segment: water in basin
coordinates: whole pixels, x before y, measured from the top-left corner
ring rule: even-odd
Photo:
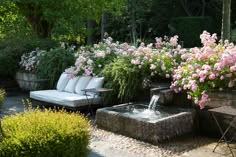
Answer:
[[[115,106],[111,108],[107,109],[109,110],[121,113],[125,115],[129,116],[133,118],[137,118],[149,121],[157,120],[161,118],[167,117],[172,115],[180,113],[182,110],[179,108],[174,107],[170,107],[160,106],[158,103],[159,95],[154,95],[151,100],[150,103],[144,103],[130,104],[119,106]]]

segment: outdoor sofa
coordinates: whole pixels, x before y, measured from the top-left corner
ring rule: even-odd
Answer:
[[[55,104],[70,108],[76,108],[83,107],[89,105],[96,105],[101,104],[101,97],[95,93],[93,93],[87,92],[85,96],[84,88],[85,89],[97,89],[102,87],[104,82],[104,77],[79,76],[78,77],[70,78],[67,73],[62,73],[57,83],[56,89],[47,90],[31,91],[30,94],[30,98],[37,101],[49,103],[47,104]],[[93,104],[88,104],[91,103]]]

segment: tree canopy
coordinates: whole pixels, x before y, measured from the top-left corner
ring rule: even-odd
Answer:
[[[20,33],[20,34],[25,36],[33,34],[41,38],[47,38],[63,40],[75,40],[85,42],[85,38],[89,39],[89,36],[93,36],[97,40],[106,30],[111,35],[118,40],[133,42],[148,40],[153,39],[157,36],[170,35],[172,32],[171,20],[177,17],[208,16],[212,18],[215,24],[210,32],[215,32],[219,34],[221,25],[223,0],[164,0],[166,1],[158,0],[85,0],[0,0],[0,38],[15,36]],[[233,13],[230,20],[235,21],[235,16]],[[235,6],[236,2],[232,1],[232,6]],[[232,7],[232,13],[235,11],[235,7]],[[114,14],[119,15],[121,16],[114,16]]]
[[[85,22],[88,18],[96,20],[100,18],[101,14],[103,11],[115,13],[119,12],[119,11],[123,4],[124,0],[98,0],[100,1],[94,0],[2,0],[0,3],[0,12],[6,11],[7,13],[0,16],[2,21],[14,21],[13,19],[21,20],[23,25],[26,20],[38,37],[46,38],[52,36],[52,35],[57,37],[60,36],[67,35],[68,38],[72,38],[80,34],[84,33],[85,26]],[[5,25],[1,27],[6,27],[6,23],[4,23]],[[10,11],[6,10],[10,8]],[[22,19],[23,16],[25,19]]]
[[[33,31],[30,30],[30,26],[25,19],[20,13],[19,15],[19,10],[15,5],[15,4],[10,1],[1,1],[0,4],[0,38],[2,38],[12,36],[18,34],[29,34]]]

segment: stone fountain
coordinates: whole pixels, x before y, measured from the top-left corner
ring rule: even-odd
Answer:
[[[143,141],[150,142],[148,143],[156,144],[164,140],[168,139],[188,133],[192,133],[195,129],[195,116],[196,114],[194,110],[190,108],[184,108],[173,106],[168,106],[168,107],[161,105],[160,101],[169,103],[169,100],[165,100],[170,97],[166,88],[159,88],[157,92],[153,95],[149,103],[132,103],[124,104],[98,109],[96,115],[96,123],[98,127],[107,130],[130,137]],[[166,95],[162,93],[168,94]]]

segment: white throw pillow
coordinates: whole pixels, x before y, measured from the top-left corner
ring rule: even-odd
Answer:
[[[70,77],[69,79],[68,74],[64,73],[62,73],[57,83],[56,89],[59,91],[63,91],[69,81]]]
[[[65,92],[74,93],[75,91],[76,84],[79,79],[79,77],[75,77],[71,79],[70,79],[66,86],[64,90]]]
[[[90,76],[81,76],[77,82],[76,85],[75,89],[75,93],[79,94],[80,95],[84,95],[84,92],[82,91],[81,90],[86,88],[91,78]]]
[[[86,88],[87,89],[97,88],[95,89],[100,88],[103,86],[104,81],[104,77],[93,77],[90,81]],[[90,92],[86,93],[89,95],[93,95],[95,93]]]

